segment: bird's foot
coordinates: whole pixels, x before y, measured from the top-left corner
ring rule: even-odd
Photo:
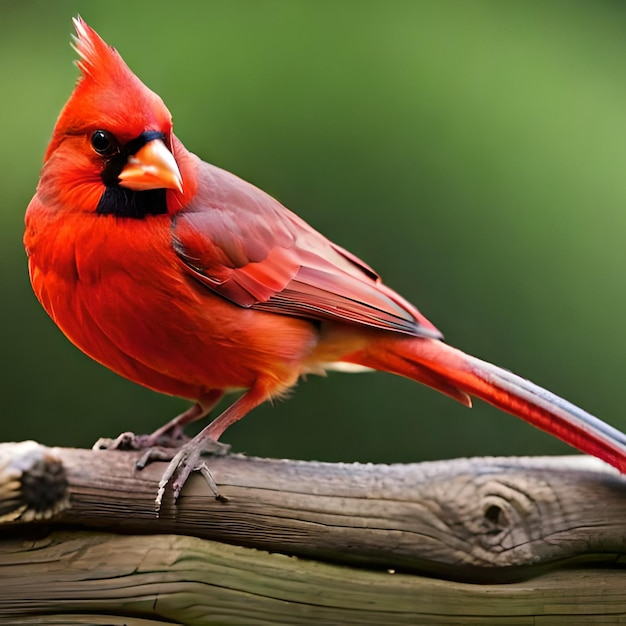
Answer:
[[[214,456],[224,456],[230,453],[230,446],[206,437],[191,439],[185,435],[181,425],[174,425],[167,430],[161,429],[150,435],[136,435],[131,432],[124,432],[114,439],[101,438],[93,445],[92,450],[107,450],[144,451],[136,463],[137,470],[141,470],[153,461],[170,461],[160,481],[155,504],[158,515],[166,488],[176,473],[176,478],[172,485],[175,502],[192,472],[198,471],[204,476],[216,499],[224,502],[228,499],[220,494],[214,479],[205,461],[200,458],[204,454]]]
[[[164,458],[163,453],[169,451],[162,448],[156,448],[154,453],[149,449],[138,462],[137,467],[143,460],[143,466],[153,460],[171,460],[160,480],[155,505],[156,511],[158,515],[167,486],[175,474],[176,478],[172,484],[174,501],[176,502],[184,486],[192,472],[199,471],[206,480],[216,499],[225,502],[229,499],[220,494],[211,472],[205,461],[201,459],[203,453],[215,456],[222,456],[228,454],[231,446],[206,438],[193,439],[182,446],[171,456]]]
[[[95,450],[149,450],[153,448],[178,449],[187,443],[192,440],[184,433],[182,426],[175,425],[167,430],[160,429],[151,434],[147,434],[137,435],[131,432],[125,432],[113,439],[107,438],[99,438],[91,449]],[[151,460],[157,460],[158,457],[154,456]]]

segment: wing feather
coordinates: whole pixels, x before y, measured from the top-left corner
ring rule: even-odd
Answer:
[[[331,242],[278,202],[252,185],[221,169],[202,163],[200,190],[192,204],[172,219],[173,246],[186,270],[206,287],[240,306],[281,314],[356,324],[418,336],[441,337],[440,332],[409,303],[383,284],[379,276],[367,265],[355,256]]]

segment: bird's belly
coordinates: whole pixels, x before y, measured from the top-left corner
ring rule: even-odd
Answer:
[[[300,373],[302,364],[317,343],[317,331],[311,323],[304,320],[241,308],[216,295],[176,269],[165,282],[157,277],[150,281],[139,281],[124,273],[104,274],[97,283],[67,280],[49,271],[44,280],[32,280],[36,293],[47,311],[67,337],[86,354],[122,376],[160,392],[197,400],[212,389],[250,388],[261,376],[269,376],[290,386]]]
[[[163,393],[197,399],[211,389],[249,388],[261,377],[270,377],[289,387],[302,371],[302,364],[313,351],[318,341],[318,331],[310,321],[240,307],[217,295],[187,274],[172,249],[169,216],[156,216],[151,219],[123,222],[95,216],[90,220],[66,215],[62,219],[48,211],[29,218],[26,239],[33,288],[42,305],[68,338],[86,354],[124,377]]]

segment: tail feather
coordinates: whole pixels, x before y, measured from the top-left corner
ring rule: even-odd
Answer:
[[[626,435],[578,407],[541,387],[511,372],[466,354],[438,340],[425,338],[403,338],[389,337],[373,343],[364,350],[343,359],[376,369],[396,373],[435,388],[471,407],[470,395],[479,398],[534,425],[584,452],[599,457],[626,474]]]

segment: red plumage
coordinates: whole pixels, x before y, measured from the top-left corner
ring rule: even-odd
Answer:
[[[75,21],[81,78],[59,117],[46,155],[37,191],[27,210],[25,240],[33,289],[45,309],[70,340],[91,357],[125,377],[158,391],[191,399],[198,403],[174,422],[177,426],[206,415],[224,392],[245,388],[247,392],[178,452],[167,471],[164,483],[184,464],[174,488],[178,493],[208,439],[217,439],[227,427],[258,404],[289,389],[301,375],[352,364],[397,373],[433,387],[468,405],[472,394],[526,420],[586,452],[626,471],[626,436],[564,400],[504,370],[474,358],[444,344],[438,331],[415,307],[384,285],[372,268],[333,243],[261,190],[189,153],[172,132],[171,116],[160,98],[139,81],[116,52],[79,18]],[[167,428],[156,432],[154,442]]]

